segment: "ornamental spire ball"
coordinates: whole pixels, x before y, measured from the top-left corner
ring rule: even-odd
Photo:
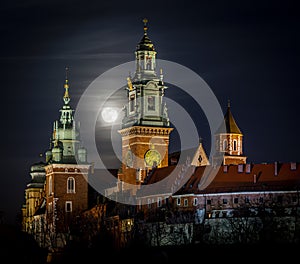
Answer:
[[[144,34],[147,35],[147,29],[148,29],[147,25],[148,19],[144,18],[143,20],[144,26]]]

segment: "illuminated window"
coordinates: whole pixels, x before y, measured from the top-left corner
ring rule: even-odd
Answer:
[[[69,177],[67,180],[67,193],[75,193],[75,179],[73,177]]]
[[[227,139],[224,139],[223,142],[223,151],[226,151],[228,146]]]
[[[129,104],[130,108],[129,107],[130,111],[130,112],[134,112],[135,108],[135,94],[131,94],[130,96],[130,100]]]
[[[151,58],[152,60],[151,56],[146,56],[146,68],[147,70],[151,70]]]
[[[52,213],[52,203],[51,201],[48,205],[48,212],[49,214]]]
[[[48,188],[49,186],[48,191],[49,196],[51,196],[53,191],[52,188],[53,188],[52,183],[53,185],[52,181],[52,177],[50,174],[49,179],[49,184]]]
[[[148,111],[155,111],[155,96],[148,96]]]
[[[195,198],[193,200],[193,204],[195,207],[198,203],[198,200],[199,199]]]

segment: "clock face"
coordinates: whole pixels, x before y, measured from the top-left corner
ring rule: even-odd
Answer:
[[[145,154],[144,158],[147,165],[148,166],[152,167],[157,166],[159,165],[161,161],[161,157],[160,153],[157,150],[151,149],[149,150],[148,150]]]
[[[133,155],[131,150],[128,150],[127,155],[126,153],[125,163],[126,161],[126,166],[131,167],[132,167],[133,163]]]

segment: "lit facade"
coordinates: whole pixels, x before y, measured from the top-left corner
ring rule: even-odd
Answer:
[[[23,214],[23,230],[34,235],[36,239],[42,247],[57,248],[64,247],[69,236],[69,227],[75,220],[78,215],[88,208],[88,179],[90,172],[90,165],[87,161],[87,151],[80,143],[79,125],[73,118],[73,110],[70,105],[69,86],[67,76],[64,85],[63,107],[60,110],[60,119],[54,122],[51,140],[49,148],[45,153],[45,161],[35,164],[31,168],[31,173],[32,179],[25,191],[26,200],[25,205],[22,210]]]
[[[176,156],[169,153],[169,139],[173,129],[170,125],[167,106],[164,101],[165,86],[162,71],[156,73],[156,52],[148,34],[147,20],[144,20],[144,34],[135,51],[136,70],[133,76],[128,76],[126,86],[128,103],[124,106],[124,116],[119,133],[122,139],[122,161],[116,176],[116,186],[110,187],[105,198],[94,206],[90,207],[88,179],[91,167],[87,159],[85,147],[81,146],[78,125],[73,118],[73,111],[70,106],[69,87],[67,77],[65,84],[64,103],[59,121],[54,122],[51,144],[46,154],[46,162],[32,167],[32,180],[26,188],[26,203],[22,210],[24,231],[35,234],[44,227],[43,232],[61,235],[56,242],[56,246],[64,246],[67,242],[68,233],[74,216],[80,216],[84,211],[85,226],[93,224],[93,233],[97,235],[99,230],[104,227],[112,232],[116,247],[124,247],[135,239],[133,235],[137,230],[144,234],[143,240],[153,246],[173,245],[195,243],[251,243],[264,240],[269,241],[299,242],[300,226],[300,167],[298,162],[285,163],[253,164],[248,162],[244,152],[243,142],[244,136],[233,117],[229,103],[220,128],[215,134],[215,146],[216,152],[211,161],[207,157],[201,140],[191,156],[186,156],[182,164],[177,163]],[[153,184],[167,178],[171,172],[177,175],[175,181],[169,181],[165,193],[139,195],[140,186]],[[127,192],[132,191],[130,198],[135,199],[137,206],[132,207],[115,203],[111,207],[112,199],[121,192]],[[132,187],[126,188],[126,183],[136,186],[133,191]]]

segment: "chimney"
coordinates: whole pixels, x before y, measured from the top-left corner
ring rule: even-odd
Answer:
[[[253,183],[256,183],[257,181],[257,175],[255,173],[253,176]]]
[[[251,165],[252,164],[248,163],[247,162],[245,172],[248,173],[252,172],[251,171]]]
[[[243,172],[243,166],[244,168],[243,164],[238,164],[238,172],[241,173]]]
[[[274,175],[277,176],[278,174],[278,163],[279,162],[275,161],[274,166]]]
[[[296,170],[297,167],[296,162],[291,162],[290,165],[290,169],[292,170]]]
[[[223,172],[226,173],[228,172],[228,166],[227,165],[223,165]]]

